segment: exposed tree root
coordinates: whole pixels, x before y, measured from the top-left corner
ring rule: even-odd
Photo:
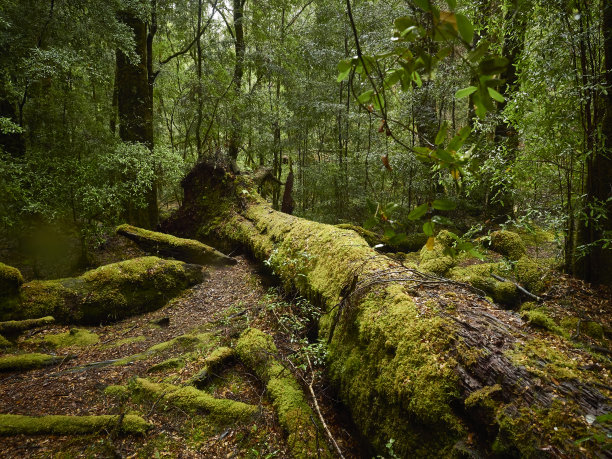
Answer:
[[[150,426],[143,418],[133,415],[68,416],[63,415],[31,416],[0,414],[0,435],[17,435],[21,434],[34,435],[52,434],[57,435],[74,435],[94,433],[104,430],[115,430],[118,426],[121,433],[144,434]]]
[[[15,321],[10,321],[0,322],[0,334],[7,335],[14,335],[19,334],[27,330],[52,324],[56,321],[52,316],[47,316],[40,318],[30,319]]]

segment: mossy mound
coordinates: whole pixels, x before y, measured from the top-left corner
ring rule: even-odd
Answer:
[[[511,260],[515,261],[518,260],[526,254],[526,248],[521,236],[514,232],[503,230],[492,232],[490,238],[490,248]]]
[[[251,405],[236,401],[227,399],[218,399],[205,392],[199,390],[191,386],[182,387],[163,383],[155,383],[143,378],[136,378],[130,387],[135,394],[149,398],[157,399],[162,398],[168,403],[182,409],[190,412],[201,411],[205,412],[217,422],[224,423],[231,423],[249,420],[258,410],[257,406]]]
[[[515,263],[515,274],[518,282],[533,294],[537,295],[543,292],[546,285],[545,280],[548,274],[547,268],[541,265],[527,256],[523,256]]]
[[[28,353],[26,354],[9,355],[0,357],[0,372],[7,371],[21,371],[49,366],[59,362],[64,359],[61,357],[45,354],[37,353]]]
[[[87,416],[75,416],[53,415],[39,417],[7,414],[0,414],[0,435],[39,435],[43,434],[62,435],[74,435],[94,433],[104,430],[110,431],[115,430],[126,433],[144,434],[151,426],[142,418],[134,415],[119,416],[115,415]]]
[[[11,347],[12,347],[13,344],[7,339],[4,336],[0,335],[0,349],[5,349]]]
[[[82,347],[96,344],[99,340],[98,335],[87,330],[74,328],[65,333],[46,335],[43,339],[44,341],[54,347],[58,348],[71,347],[71,346]]]
[[[534,308],[532,309],[524,310],[521,314],[522,318],[528,322],[531,325],[538,328],[541,328],[560,335],[566,335],[565,331],[560,327],[556,323],[548,314],[545,308]]]
[[[8,296],[15,295],[19,292],[19,289],[24,282],[21,272],[16,268],[12,267],[0,262],[0,297],[4,297]]]
[[[168,370],[182,368],[185,366],[185,359],[181,357],[174,357],[176,358],[171,358],[163,361],[150,367],[146,372],[151,373],[162,372]]]
[[[20,306],[11,311],[8,318],[31,318],[52,315],[61,323],[73,323],[96,324],[111,321],[157,309],[186,288],[203,280],[203,274],[200,266],[152,257],[143,257],[107,265],[87,272],[80,277],[46,281],[33,281],[22,286]]]
[[[116,228],[117,233],[137,243],[143,250],[156,255],[173,258],[190,263],[201,264],[228,265],[236,264],[236,260],[225,255],[215,249],[196,240],[176,237],[168,234],[155,232],[125,224]]]
[[[468,283],[490,295],[493,300],[499,303],[509,306],[515,306],[519,299],[519,293],[516,287],[512,282],[499,281],[490,276],[493,274],[498,274],[502,273],[500,265],[496,263],[484,263],[461,267],[456,267],[450,270],[449,277],[458,281]]]
[[[422,248],[419,254],[419,268],[424,271],[436,274],[442,275],[446,273],[455,265],[456,261],[448,252],[452,240],[447,231],[442,231],[435,237],[433,247],[430,248],[426,245]]]
[[[226,347],[218,347],[206,358],[202,369],[189,380],[189,384],[199,387],[203,386],[208,381],[212,374],[218,371],[225,364],[234,358],[234,353],[233,349]]]
[[[295,458],[333,457],[323,445],[319,445],[317,430],[318,426],[313,425],[315,416],[307,402],[305,396],[296,380],[291,374],[275,357],[278,352],[271,336],[256,329],[250,328],[244,331],[236,345],[236,352],[239,357],[246,365],[255,370],[258,377],[263,380],[281,424],[288,434],[288,443]]]

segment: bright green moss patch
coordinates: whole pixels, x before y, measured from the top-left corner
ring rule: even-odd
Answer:
[[[21,305],[10,314],[16,318],[31,318],[52,315],[61,322],[98,324],[157,309],[182,290],[202,280],[203,275],[200,267],[176,261],[164,260],[154,257],[143,257],[117,263],[109,264],[88,272],[79,277],[47,281],[34,281],[23,285],[21,289]]]
[[[492,386],[486,386],[474,392],[467,397],[464,402],[464,405],[468,408],[485,406],[493,408],[495,404],[492,399],[492,395],[501,392],[502,388],[499,384],[496,384]]]
[[[191,412],[198,411],[203,411],[213,418],[218,422],[229,423],[249,420],[259,409],[255,406],[227,399],[218,399],[205,392],[199,390],[191,386],[180,387],[169,384],[159,383],[154,383],[146,379],[140,378],[136,378],[133,383],[132,388],[136,394],[150,398],[158,399],[161,398],[169,404]]]
[[[531,373],[549,381],[553,378],[558,380],[567,379],[580,379],[582,373],[578,368],[576,360],[566,353],[563,349],[547,339],[534,338],[527,341],[517,343],[514,348],[505,353],[515,365],[524,367]],[[549,335],[551,340],[560,338]]]
[[[448,250],[450,241],[446,231],[442,231],[435,239],[433,248],[431,250],[426,246],[421,249],[420,254],[420,259],[419,268],[424,271],[442,275],[455,265],[456,261],[453,257],[448,254]]]
[[[324,445],[319,445],[317,430],[313,423],[316,418],[307,402],[306,398],[299,385],[289,370],[284,367],[275,357],[278,352],[271,336],[253,328],[248,328],[241,336],[236,345],[236,353],[245,364],[254,369],[260,379],[266,383],[266,388],[279,418],[281,424],[288,434],[288,443],[295,458],[332,457]]]
[[[496,263],[484,263],[482,264],[477,264],[464,267],[456,267],[450,270],[449,275],[452,279],[462,282],[466,282],[490,295],[496,302],[511,306],[517,303],[519,296],[516,286],[511,282],[505,282],[499,281],[492,277],[491,274],[503,274],[500,265]]]
[[[226,256],[215,249],[198,241],[190,239],[179,238],[168,234],[155,232],[125,224],[116,228],[116,233],[122,235],[135,242],[142,248],[152,254],[175,258],[189,263],[227,265],[236,264],[236,260]]]
[[[119,347],[123,345],[141,342],[146,341],[146,337],[142,335],[138,335],[140,336],[133,337],[123,338],[116,341],[110,344],[108,347]]]
[[[228,347],[218,347],[212,351],[210,355],[206,357],[203,367],[199,372],[190,379],[189,383],[197,387],[200,387],[206,383],[212,374],[220,370],[223,365],[234,358],[234,350]]]
[[[0,371],[20,371],[44,367],[54,364],[64,359],[61,357],[38,353],[29,353],[25,354],[9,355],[0,357]]]
[[[91,416],[66,416],[56,415],[35,417],[18,415],[2,414],[0,418],[0,435],[17,435],[21,434],[32,435],[46,434],[61,435],[74,435],[94,433],[104,430],[111,430],[116,429],[125,433],[144,434],[151,426],[139,416],[129,415],[122,417],[113,415]]]
[[[188,334],[179,336],[167,341],[153,345],[145,351],[141,353],[125,357],[113,363],[113,365],[118,366],[125,365],[134,361],[145,360],[152,356],[160,354],[171,349],[177,348],[183,350],[183,358],[187,357],[186,351],[194,349],[206,349],[212,346],[216,343],[216,339],[211,333],[201,333],[197,334]]]
[[[104,390],[104,394],[110,397],[115,398],[119,400],[124,400],[128,398],[129,394],[129,390],[126,386],[122,385],[108,385]]]
[[[518,260],[526,254],[526,249],[523,241],[517,233],[504,230],[492,232],[490,238],[490,248],[495,251],[505,256],[511,260]]]
[[[73,328],[68,332],[64,333],[47,335],[44,337],[44,341],[57,348],[72,347],[70,346],[82,347],[96,344],[99,340],[98,335],[94,333],[84,329]]]
[[[20,287],[24,282],[21,272],[16,268],[12,267],[0,262],[0,299],[7,296],[16,295],[18,292]]]
[[[535,309],[526,310],[521,313],[522,318],[528,322],[532,326],[544,329],[562,336],[566,336],[566,334],[562,327],[559,327],[556,323],[547,313],[546,308],[533,308]]]

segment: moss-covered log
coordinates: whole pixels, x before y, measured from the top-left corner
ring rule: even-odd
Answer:
[[[193,385],[196,387],[200,388],[204,386],[216,372],[220,371],[222,367],[234,358],[234,353],[233,349],[226,347],[217,347],[210,355],[206,357],[203,367],[200,371],[189,380],[189,384]]]
[[[393,437],[395,451],[405,457],[448,457],[454,450],[471,455],[536,456],[547,453],[558,456],[603,455],[604,444],[595,440],[610,434],[610,425],[595,419],[612,411],[609,382],[575,360],[577,353],[557,336],[527,335],[517,314],[497,308],[476,295],[453,285],[439,290],[440,283],[373,251],[356,232],[309,221],[275,211],[257,195],[249,180],[200,163],[184,180],[185,203],[164,226],[166,231],[201,238],[221,237],[247,248],[258,259],[267,262],[287,285],[296,288],[301,294],[327,308],[320,321],[320,336],[328,342],[328,373],[362,433],[381,454],[386,452],[385,444]]]
[[[249,328],[242,334],[236,345],[236,352],[241,360],[256,372],[257,376],[265,383],[267,392],[271,398],[281,424],[288,433],[288,442],[295,458],[326,458],[332,456],[325,446],[324,440],[318,435],[318,426],[314,424],[315,416],[307,402],[306,398],[299,385],[289,370],[282,365],[276,358],[278,351],[271,337],[257,329]]]
[[[96,324],[120,319],[129,316],[157,309],[186,288],[202,280],[203,276],[201,266],[153,257],[143,257],[107,265],[87,272],[80,277],[43,281],[34,281],[21,285],[19,302],[0,302],[0,319],[27,319],[50,315],[54,317],[61,323],[73,323]]]
[[[0,372],[17,371],[23,371],[53,365],[62,361],[67,357],[57,356],[39,353],[27,353],[25,354],[8,355],[0,357]]]
[[[94,433],[104,430],[111,431],[115,430],[124,433],[143,434],[151,427],[143,418],[133,415],[120,416],[116,415],[82,416],[53,415],[43,416],[31,416],[4,414],[0,414],[0,435],[6,436],[13,435],[42,435],[46,434],[57,435],[77,435]]]
[[[218,422],[229,423],[245,421],[251,419],[258,410],[257,406],[244,403],[228,399],[224,399],[216,398],[209,394],[199,390],[191,386],[186,386],[182,387],[164,383],[155,383],[143,378],[136,378],[133,383],[133,390],[139,395],[158,400],[162,398],[168,403],[184,410],[191,412],[195,412],[199,411],[207,414],[213,418]]]
[[[17,269],[0,262],[0,297],[4,296],[8,296],[17,294],[21,285],[23,284],[24,280],[20,271]]]
[[[129,225],[125,224],[120,226],[116,230],[117,234],[121,235],[135,242],[145,251],[153,255],[173,258],[179,260],[189,263],[208,265],[231,265],[236,264],[236,260],[227,256],[215,249],[196,240],[180,238],[166,234],[147,230]]]
[[[47,316],[39,318],[11,321],[0,322],[0,334],[7,335],[16,335],[28,330],[35,328],[41,327],[55,323],[55,319],[51,316]]]

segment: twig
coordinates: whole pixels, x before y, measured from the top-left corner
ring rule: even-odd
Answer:
[[[509,282],[515,285],[519,291],[537,302],[542,302],[542,298],[539,297],[530,292],[523,287],[521,286],[517,283],[504,278],[494,274],[491,274],[492,277],[497,280],[501,282]]]
[[[321,412],[315,393],[313,388],[313,384],[315,379],[314,371],[312,369],[312,365],[310,360],[307,354],[306,355],[307,360],[312,373],[311,381],[308,387],[312,397],[314,404],[316,410],[323,427],[341,459],[344,459],[344,457],[341,450],[330,431]]]

